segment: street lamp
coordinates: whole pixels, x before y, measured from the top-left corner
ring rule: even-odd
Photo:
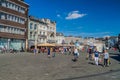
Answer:
[[[9,51],[10,47],[10,39],[8,39],[8,48],[7,48]]]

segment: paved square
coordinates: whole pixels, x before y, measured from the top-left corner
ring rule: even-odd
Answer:
[[[0,54],[0,80],[89,80],[87,79],[94,80],[120,80],[120,56],[117,54],[112,55],[114,54],[109,55],[111,56],[110,60],[111,59],[112,64],[108,67],[97,66],[90,63],[93,63],[93,61],[86,60],[85,57],[85,53],[80,53],[79,60],[76,62],[72,62],[72,60],[70,60],[74,57],[72,55],[56,54],[56,55],[53,59],[52,57],[50,58],[47,57],[47,54],[39,54],[35,55],[32,53],[23,53],[11,54],[8,53],[4,54]]]

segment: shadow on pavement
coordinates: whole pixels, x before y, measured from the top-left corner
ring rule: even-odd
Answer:
[[[77,77],[70,78],[58,79],[56,80],[70,80],[79,79],[88,78],[92,77],[99,76],[112,73],[116,72],[120,72],[120,69],[116,69],[118,70],[111,70],[107,72],[96,74],[89,75]]]
[[[95,63],[93,62],[88,62],[88,64],[95,65]],[[100,63],[99,62],[99,66],[103,67],[104,65]]]
[[[88,64],[95,65],[94,62],[88,62]]]

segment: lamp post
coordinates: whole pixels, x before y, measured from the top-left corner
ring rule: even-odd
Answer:
[[[7,43],[8,48],[7,48],[9,51],[10,47],[10,39],[8,39],[8,45]]]

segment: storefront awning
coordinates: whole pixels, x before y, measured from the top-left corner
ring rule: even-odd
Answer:
[[[41,44],[36,45],[38,46],[55,46],[55,44],[45,43]]]
[[[66,44],[57,44],[54,46],[61,46],[68,47],[72,47],[73,46],[74,48],[74,45]]]

